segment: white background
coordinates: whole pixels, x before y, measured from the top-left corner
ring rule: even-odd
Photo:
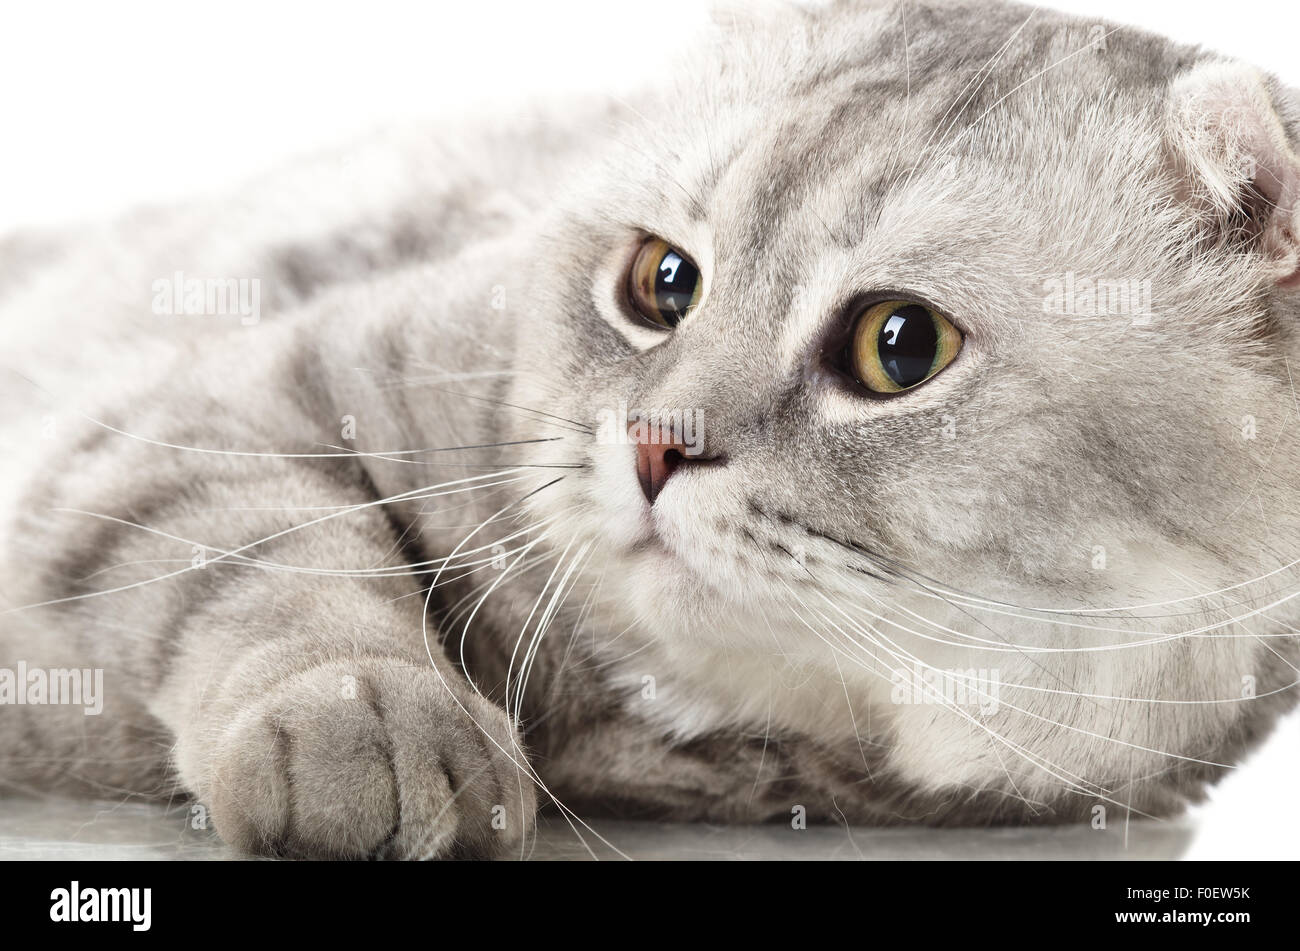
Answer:
[[[706,22],[707,6],[699,0],[515,0],[443,0],[418,6],[369,0],[351,5],[227,2],[188,6],[171,3],[29,3],[6,8],[0,37],[0,234],[20,225],[60,224],[110,213],[133,204],[221,188],[298,153],[351,138],[378,125],[410,118],[519,107],[532,97],[580,90],[625,89],[662,71],[675,49]],[[1292,717],[1259,756],[1217,788],[1189,854],[1193,857],[1300,857],[1300,719]],[[1295,52],[1300,4],[1278,0],[1177,1],[1173,0],[1070,0],[1046,4],[1084,15],[1134,24],[1242,57],[1300,86],[1300,61]]]
[[[438,0],[418,5],[375,0],[350,4],[248,2],[244,0],[189,5],[170,2],[56,3],[7,4],[0,35],[0,232],[19,224],[70,221],[147,199],[163,199],[232,183],[291,154],[343,141],[380,123],[412,117],[516,107],[532,96],[582,89],[623,88],[661,73],[676,47],[708,18],[703,0]],[[1300,61],[1294,53],[1300,14],[1291,0],[1071,0],[1046,5],[1147,27],[1243,57],[1300,86]]]

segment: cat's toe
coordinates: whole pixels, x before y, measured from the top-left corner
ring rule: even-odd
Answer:
[[[386,670],[376,678],[380,705],[392,742],[392,763],[399,790],[400,823],[382,855],[409,859],[492,857],[518,851],[531,827],[535,810],[535,792],[515,730],[502,710],[468,690],[453,695],[431,670]]]
[[[330,663],[296,675],[237,717],[223,732],[214,754],[208,795],[217,832],[235,847],[256,854],[301,857],[362,858],[426,858],[494,856],[519,847],[530,827],[536,800],[513,729],[503,711],[469,691],[457,697],[435,671],[406,663],[369,660],[363,663]]]

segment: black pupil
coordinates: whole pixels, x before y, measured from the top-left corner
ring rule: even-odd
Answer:
[[[934,320],[926,309],[919,305],[912,304],[900,307],[887,318],[879,331],[877,349],[885,372],[900,387],[906,388],[923,382],[930,373],[937,355],[938,335]]]
[[[691,263],[675,252],[669,251],[661,260],[654,283],[655,303],[661,317],[670,326],[675,326],[685,315],[692,302],[699,279],[698,271]]]

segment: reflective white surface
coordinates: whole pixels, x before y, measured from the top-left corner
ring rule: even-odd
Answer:
[[[561,818],[549,817],[542,822],[527,857],[535,859],[827,859],[1174,859],[1183,855],[1196,832],[1188,820],[1164,823],[1132,822],[1126,831],[1122,821],[1101,832],[1079,826],[1028,829],[876,830],[818,826],[796,831],[786,825],[742,826],[677,825],[639,822],[601,821],[577,827],[582,839]],[[210,833],[191,828],[191,814],[186,806],[167,808],[137,804],[16,799],[0,801],[0,860],[221,860],[241,858]]]

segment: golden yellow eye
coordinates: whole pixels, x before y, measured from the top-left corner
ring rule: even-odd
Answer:
[[[644,242],[637,252],[628,275],[628,299],[634,310],[649,322],[662,327],[673,328],[698,304],[702,289],[701,275],[695,264],[682,253],[661,239],[651,238]]]
[[[855,321],[849,346],[849,357],[853,373],[864,386],[877,393],[895,393],[915,387],[931,378],[954,360],[962,346],[963,336],[948,320],[924,305],[912,302],[895,300],[878,303],[865,310]]]

